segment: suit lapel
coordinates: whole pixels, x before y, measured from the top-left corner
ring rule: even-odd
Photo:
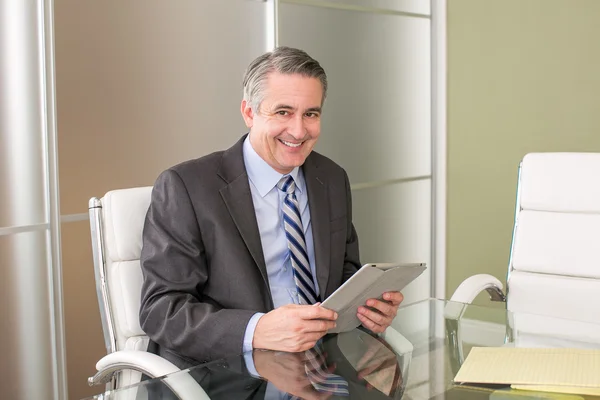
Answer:
[[[320,173],[319,169],[314,157],[309,156],[306,160],[303,169],[307,188],[308,200],[310,212],[315,255],[316,271],[321,300],[325,298],[330,268],[330,224],[329,201],[327,182],[324,174]]]
[[[244,164],[243,155],[243,143],[247,135],[244,135],[235,145],[223,153],[222,161],[217,174],[229,184],[219,191],[232,218],[239,232],[251,255],[259,269],[268,289],[268,297],[271,303],[271,308],[273,305],[265,261],[254,207],[247,174]]]

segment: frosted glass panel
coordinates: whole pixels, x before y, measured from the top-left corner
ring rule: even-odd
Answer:
[[[347,171],[352,183],[393,179],[431,174],[431,96],[430,23],[429,19],[346,11],[301,5],[280,4],[280,44],[303,48],[322,63],[329,77],[329,90],[323,116],[322,134],[316,149],[340,163]]]
[[[95,1],[63,0],[55,5],[57,97],[58,104],[61,199],[61,211],[66,214],[86,212],[87,199],[117,188],[151,185],[161,171],[177,163],[231,146],[246,130],[240,111],[243,73],[250,61],[267,50],[266,3],[246,0],[182,0],[175,3],[159,0],[109,0]]]
[[[41,62],[39,57],[41,45],[40,34],[35,23],[39,16],[35,2],[16,2],[0,0],[0,227],[36,224],[47,222],[45,211],[45,141],[42,128],[45,121],[40,100],[43,92],[39,66]],[[0,387],[0,398],[3,393]]]
[[[358,233],[362,262],[428,262],[428,269],[404,291],[406,301],[411,302],[429,297],[430,292],[431,202],[431,180],[422,180],[413,182],[397,184],[368,189],[353,191],[353,215],[354,223]]]
[[[381,10],[387,10],[430,15],[430,0],[325,0],[321,1],[317,0],[316,3],[325,6],[353,6],[373,8]],[[285,3],[300,3],[304,0],[279,0]]]
[[[50,397],[53,389],[52,368],[53,363],[52,350],[51,320],[48,312],[49,302],[47,252],[47,231],[21,233],[12,235],[0,236],[0,315],[2,319],[0,330],[0,376],[2,377],[0,389],[0,399],[41,399]]]

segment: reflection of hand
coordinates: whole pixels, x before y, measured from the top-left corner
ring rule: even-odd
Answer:
[[[332,395],[329,393],[320,393],[316,391],[307,376],[305,367],[307,359],[304,353],[288,353],[268,351],[254,351],[253,355],[255,367],[260,376],[267,380],[280,390],[307,400],[320,400],[327,399]]]
[[[397,360],[396,354],[377,338],[366,336],[367,348],[361,359],[357,362],[356,369],[358,372],[358,379],[365,379],[367,389],[374,388],[387,395],[391,395],[401,383],[399,366]]]
[[[397,313],[398,308],[403,299],[403,295],[399,292],[386,292],[383,296],[384,301],[375,299],[368,299],[366,303],[366,307],[359,307],[357,315],[363,326],[375,333],[382,333],[390,326]]]
[[[253,349],[265,349],[290,352],[301,352],[314,347],[317,341],[326,334],[328,330],[334,328],[338,313],[315,305],[288,305],[280,307],[264,315],[258,320],[253,339]]]

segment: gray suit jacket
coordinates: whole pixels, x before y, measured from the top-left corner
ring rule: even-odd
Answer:
[[[151,202],[144,226],[141,265],[144,278],[140,314],[141,327],[158,347],[155,351],[179,366],[208,361],[242,353],[243,338],[248,321],[255,312],[269,312],[274,308],[247,174],[244,166],[242,147],[245,135],[232,148],[172,167],[161,174],[154,185]],[[332,161],[313,151],[302,166],[306,182],[313,232],[317,278],[322,298],[326,298],[360,267],[357,235],[352,223],[350,187],[346,172]]]

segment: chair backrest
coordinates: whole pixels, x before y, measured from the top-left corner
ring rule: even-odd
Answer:
[[[142,244],[142,232],[146,214],[150,203],[152,187],[142,187],[107,192],[102,199],[91,198],[89,207],[96,285],[107,353],[122,350],[147,350],[148,340],[139,323],[139,314],[142,279],[140,260]],[[133,371],[122,371],[118,379],[120,387],[139,381],[140,374]]]
[[[590,153],[533,153],[525,156],[520,165],[515,220],[507,286],[508,292],[507,307],[510,311],[523,312],[600,323],[600,302],[595,299],[600,290],[600,154]]]

